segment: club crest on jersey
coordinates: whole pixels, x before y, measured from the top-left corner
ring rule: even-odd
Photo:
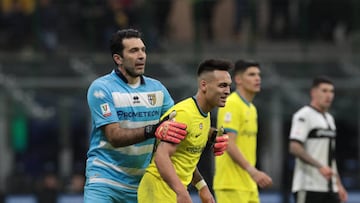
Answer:
[[[148,97],[148,101],[151,105],[155,105],[156,103],[156,95],[154,94],[148,94],[147,97]]]
[[[199,125],[199,129],[202,129],[203,128],[203,124],[201,122]]]
[[[106,117],[111,116],[111,114],[110,107],[108,103],[103,103],[105,104],[101,104],[100,106],[102,113],[102,115]]]
[[[232,113],[228,112],[225,114],[224,121],[226,123],[232,122],[231,121],[231,114]]]

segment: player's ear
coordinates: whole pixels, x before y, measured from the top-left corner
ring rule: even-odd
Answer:
[[[201,88],[201,91],[206,92],[207,87],[207,83],[206,80],[202,79],[201,81],[200,79],[199,86],[200,90]]]
[[[311,88],[310,90],[310,94],[311,98],[314,98],[316,95],[317,88]]]
[[[123,58],[118,54],[113,54],[113,59],[116,63],[117,64],[119,65],[122,64],[123,60]]]
[[[236,74],[234,77],[235,84],[241,84],[242,82],[241,75],[240,74]]]

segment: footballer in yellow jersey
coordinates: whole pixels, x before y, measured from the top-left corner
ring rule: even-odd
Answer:
[[[180,120],[187,125],[187,131],[189,132],[183,141],[177,146],[176,151],[171,157],[171,161],[175,169],[177,175],[180,179],[184,186],[190,185],[193,173],[200,158],[201,154],[205,147],[208,139],[208,133],[210,129],[210,117],[209,113],[205,114],[198,108],[194,98],[189,98],[173,106],[165,115],[166,115],[175,110],[176,112],[176,121]],[[138,194],[140,202],[146,202],[142,200],[142,195],[144,195],[144,199],[152,199],[148,202],[161,202],[161,200],[168,201],[172,200],[176,202],[176,194],[166,183],[162,183],[161,178],[155,163],[154,158],[148,167],[141,183],[141,184],[149,184],[148,188],[151,187],[155,188],[149,193],[146,191],[142,191],[140,186]]]
[[[264,187],[269,187],[272,183],[271,178],[265,173],[255,168],[256,162],[257,135],[258,131],[257,116],[257,111],[252,102],[255,96],[260,90],[261,79],[260,74],[260,67],[257,62],[238,60],[235,64],[235,69],[234,78],[236,89],[228,98],[225,107],[218,109],[217,125],[222,127],[226,130],[229,137],[229,146],[223,156],[215,158],[215,173],[213,185],[217,202],[220,203],[230,203],[234,202],[241,203],[259,203],[260,201],[257,186]]]
[[[258,129],[257,122],[257,111],[254,105],[248,102],[236,92],[234,92],[228,97],[226,106],[218,109],[218,118],[217,122],[218,126],[222,126],[227,132],[232,132],[236,134],[236,146],[241,149],[241,152],[251,165],[254,166],[256,162],[256,137]],[[214,182],[214,189],[231,189],[252,191],[257,190],[257,185],[246,171],[234,162],[227,152],[223,155],[215,158],[216,169],[220,173],[215,173]]]
[[[138,197],[139,203],[143,203],[164,202],[168,203],[185,202],[183,203],[192,202],[191,197],[187,189],[189,184],[192,182],[199,191],[199,195],[203,202],[215,203],[215,200],[206,184],[198,178],[197,164],[209,138],[209,134],[211,125],[210,116],[210,111],[216,107],[223,107],[230,92],[231,77],[228,71],[232,66],[230,62],[219,60],[210,59],[200,63],[198,70],[198,89],[196,94],[193,98],[188,98],[178,103],[166,112],[163,118],[173,111],[176,111],[175,121],[183,123],[187,125],[187,135],[179,144],[175,144],[161,141],[157,146],[155,154],[140,183],[138,191]],[[228,137],[225,135],[216,138],[216,142],[214,146],[214,153],[217,154],[220,150],[221,154],[226,150]],[[217,151],[220,139],[223,140],[221,149]]]

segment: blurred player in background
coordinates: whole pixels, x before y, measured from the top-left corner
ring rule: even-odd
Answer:
[[[186,125],[170,121],[159,122],[160,116],[175,104],[166,88],[157,80],[144,76],[146,57],[145,47],[139,31],[131,29],[126,29],[115,32],[110,43],[111,54],[116,67],[112,72],[95,80],[90,86],[87,93],[87,98],[92,118],[92,128],[90,138],[90,146],[87,154],[86,175],[86,183],[84,189],[84,203],[107,203],[111,202],[124,203],[137,203],[137,193],[138,185],[151,159],[154,150],[155,136],[168,142],[179,143],[186,134]]]
[[[231,94],[227,100],[225,107],[218,109],[217,126],[223,126],[229,136],[229,145],[224,155],[215,158],[215,173],[213,185],[217,202],[220,203],[259,203],[258,184],[262,189],[272,185],[272,179],[265,173],[255,168],[256,163],[257,141],[258,124],[257,121],[257,112],[256,108],[252,102],[256,94],[260,91],[261,86],[260,65],[256,62],[239,60],[235,63],[234,80],[237,89]]]
[[[190,195],[187,189],[188,185],[191,183],[198,189],[199,195],[203,203],[214,203],[215,201],[206,183],[198,173],[197,164],[209,138],[210,126],[210,111],[216,107],[225,105],[226,99],[230,93],[231,77],[228,71],[232,67],[232,63],[227,61],[210,59],[204,61],[199,65],[197,74],[198,78],[198,87],[197,94],[178,103],[165,114],[166,115],[175,110],[177,112],[176,121],[181,122],[186,124],[188,133],[185,139],[179,144],[175,144],[167,142],[160,142],[157,147],[153,160],[147,169],[139,187],[139,202],[144,203],[162,202],[171,203],[181,202],[182,203],[192,202]],[[225,135],[214,137],[215,141],[213,148],[215,155],[221,155],[226,150],[228,137]]]
[[[290,134],[290,153],[296,157],[292,188],[296,203],[338,203],[347,201],[347,193],[341,182],[337,169],[335,154],[336,128],[333,116],[328,111],[334,98],[334,86],[331,80],[323,76],[314,78],[310,94],[311,98],[310,104],[303,107],[294,114],[292,120],[292,124]]]

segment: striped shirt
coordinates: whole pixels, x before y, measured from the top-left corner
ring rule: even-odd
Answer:
[[[336,128],[334,118],[328,112],[322,113],[310,106],[305,106],[293,115],[292,122],[292,126],[290,132],[290,140],[302,143],[305,149],[314,159],[318,160],[321,164],[330,166],[337,173],[337,168],[335,158],[335,148]],[[292,187],[292,191],[295,192],[302,190],[320,192],[333,191],[337,192],[336,179],[334,175],[331,181],[327,181],[319,172],[318,169],[302,161],[298,157],[295,160],[295,166]]]
[[[87,160],[86,173],[87,183],[103,183],[112,185],[117,187],[121,190],[127,190],[136,191],[139,183],[151,159],[155,142],[154,138],[129,146],[115,148],[110,144],[101,130],[102,126],[112,123],[119,123],[122,128],[137,128],[152,124],[157,124],[162,114],[166,112],[174,103],[169,93],[166,89],[159,81],[143,76],[141,78],[141,84],[137,87],[132,87],[128,85],[125,78],[118,72],[112,71],[112,72],[95,80],[90,86],[88,90],[87,97],[88,103],[92,117],[92,127],[90,137],[90,146],[87,155]]]

